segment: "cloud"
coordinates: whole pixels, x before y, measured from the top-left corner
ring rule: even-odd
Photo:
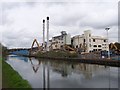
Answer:
[[[45,19],[46,21],[46,17],[49,16],[50,18],[50,38],[53,36],[59,35],[61,31],[65,30],[66,31],[72,35],[72,36],[80,34],[80,36],[83,32],[83,31],[88,29],[92,30],[93,34],[98,35],[105,35],[106,33],[104,29],[104,28],[109,26],[111,28],[109,32],[111,41],[117,41],[117,35],[116,35],[118,31],[117,26],[118,28],[118,15],[117,0],[116,1],[110,0],[105,2],[99,0],[91,2],[87,0],[76,3],[77,2],[68,2],[67,0],[64,2],[39,2],[36,0],[36,2],[31,0],[30,1],[30,2],[4,2],[2,5],[2,27],[1,25],[3,37],[2,42],[3,43],[8,47],[10,48],[17,47],[30,47],[33,40],[35,37],[41,44],[42,42],[42,20]]]

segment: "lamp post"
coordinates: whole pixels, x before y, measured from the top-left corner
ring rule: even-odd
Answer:
[[[110,28],[108,27],[104,29],[107,31],[107,38],[108,42],[107,40],[108,44],[108,59],[110,59],[110,56],[109,45],[108,33],[108,32]]]

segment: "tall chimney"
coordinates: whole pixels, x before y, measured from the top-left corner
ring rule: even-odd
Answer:
[[[45,50],[45,20],[43,20],[43,50]]]
[[[47,17],[47,51],[49,51],[49,17]]]

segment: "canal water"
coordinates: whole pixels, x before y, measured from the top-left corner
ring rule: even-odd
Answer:
[[[112,67],[99,65],[87,64],[71,62],[62,61],[58,60],[46,60],[31,58],[24,57],[18,56],[9,55],[6,61],[7,63],[11,65],[13,69],[17,71],[22,77],[22,78],[26,79],[30,83],[33,88],[45,88],[43,87],[50,88],[118,88],[118,68],[116,67]]]

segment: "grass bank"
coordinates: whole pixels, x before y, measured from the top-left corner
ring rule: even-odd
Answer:
[[[38,57],[67,57],[71,58],[78,57],[77,53],[71,53],[67,51],[63,51],[57,50],[56,51],[52,51],[41,53],[43,52],[39,52],[35,55]]]
[[[0,56],[0,90],[2,87],[2,58]]]
[[[32,89],[30,85],[27,80],[25,80],[18,74],[19,73],[14,70],[13,69],[12,67],[3,60],[2,61],[2,69],[3,67],[2,76],[2,84],[3,88],[29,88],[29,90],[33,90]]]

